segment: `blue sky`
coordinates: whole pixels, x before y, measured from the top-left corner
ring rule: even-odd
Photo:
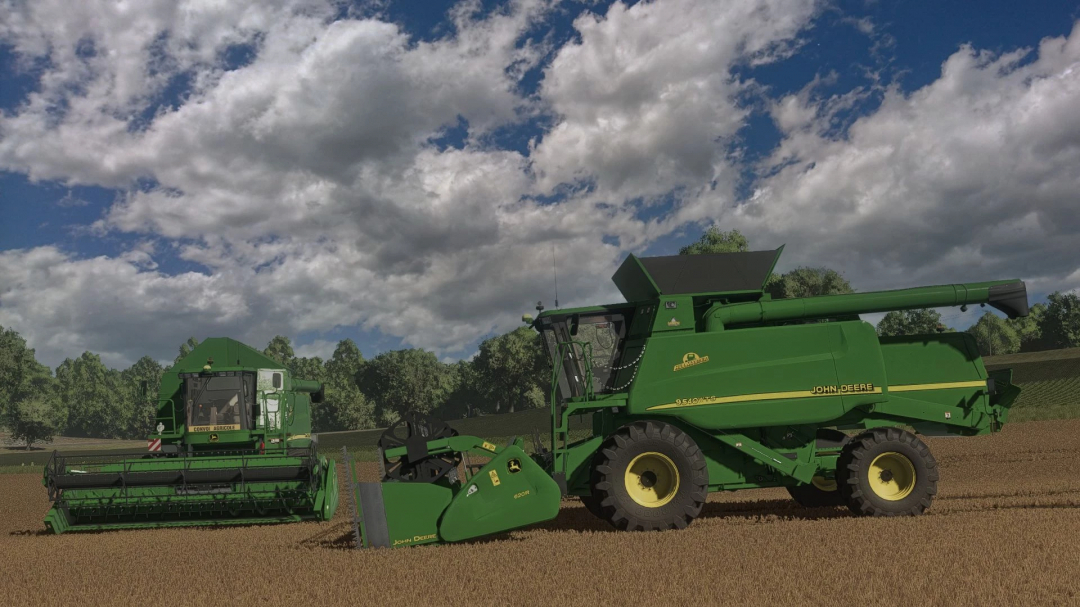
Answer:
[[[1076,249],[1077,98],[1080,5],[1074,2],[960,4],[757,0],[723,6],[685,0],[648,3],[444,2],[337,5],[316,0],[285,0],[207,8],[197,3],[146,2],[137,27],[107,3],[86,2],[77,10],[52,0],[4,5],[0,28],[0,324],[20,331],[50,366],[89,349],[119,367],[146,353],[165,360],[187,336],[233,335],[259,346],[275,333],[287,334],[302,353],[328,355],[338,339],[353,338],[367,356],[399,347],[425,347],[448,359],[470,356],[480,339],[508,329],[538,299],[551,300],[551,249],[560,268],[560,303],[584,304],[617,298],[608,278],[625,254],[669,255],[713,224],[746,232],[754,249],[788,244],[782,268],[824,264],[841,270],[859,290],[1011,277],[1026,278],[1035,298],[1080,286]],[[948,311],[947,322],[963,329],[978,316]]]

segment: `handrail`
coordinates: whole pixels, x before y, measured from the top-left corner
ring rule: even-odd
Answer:
[[[553,368],[551,390],[551,417],[552,421],[551,434],[552,472],[555,472],[556,463],[558,459],[557,438],[562,419],[562,415],[558,408],[558,399],[559,379],[563,369],[565,358],[576,345],[581,348],[581,358],[584,362],[584,396],[590,400],[594,398],[592,366],[592,346],[590,342],[571,341],[567,342],[558,342],[556,350],[556,358],[553,362]],[[565,451],[567,440],[564,435],[563,442],[563,449]],[[566,463],[564,458],[562,462],[564,469]]]

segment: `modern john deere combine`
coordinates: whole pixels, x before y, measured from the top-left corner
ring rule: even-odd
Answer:
[[[232,339],[216,338],[204,341],[163,375],[160,388],[156,432],[148,441],[150,452],[142,455],[67,456],[55,453],[45,469],[44,483],[54,504],[44,522],[55,534],[71,530],[285,522],[309,519],[329,520],[337,507],[338,493],[334,462],[318,456],[310,431],[310,402],[321,402],[322,386],[317,382],[294,379],[273,360]]]
[[[612,278],[629,303],[542,312],[531,324],[543,335],[553,362],[551,445],[530,457],[522,451],[520,439],[502,447],[456,433],[437,421],[409,417],[381,440],[383,483],[360,483],[353,489],[359,546],[394,546],[466,539],[555,517],[562,495],[578,495],[591,512],[622,530],[683,529],[699,514],[709,491],[782,486],[805,506],[847,505],[856,515],[917,515],[929,507],[939,478],[935,459],[910,427],[923,434],[981,435],[1000,429],[1020,389],[1010,384],[1011,371],[987,373],[972,337],[962,332],[883,338],[856,315],[917,308],[988,304],[1015,318],[1029,313],[1025,284],[1013,280],[772,301],[762,288],[779,256],[779,251],[648,258],[629,257]],[[575,442],[568,440],[570,416],[591,415],[592,436]],[[491,457],[486,465],[466,467],[464,479],[457,479],[457,465],[468,452]]]

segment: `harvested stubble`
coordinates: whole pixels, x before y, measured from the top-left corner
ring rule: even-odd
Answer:
[[[363,552],[354,551],[344,506],[330,523],[214,529],[168,529],[57,536],[43,535],[41,519],[48,505],[37,475],[0,475],[0,585],[7,605],[278,604],[428,604],[439,605],[598,604],[775,605],[779,604],[1080,605],[1080,476],[1074,471],[1080,452],[1080,420],[1012,425],[996,436],[965,439],[927,439],[942,468],[940,495],[927,515],[912,519],[855,519],[840,509],[801,509],[777,489],[712,496],[702,516],[685,532],[615,533],[572,500],[552,523],[469,544]],[[375,464],[362,464],[370,478]]]

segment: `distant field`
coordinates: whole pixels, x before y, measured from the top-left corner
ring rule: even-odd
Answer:
[[[1023,389],[1019,400],[1013,407],[1010,418],[1013,422],[1075,418],[1080,416],[1080,348],[1066,349],[988,357],[984,361],[988,370],[1011,368],[1013,372],[1013,381]]]
[[[26,450],[23,443],[11,440],[7,433],[0,432],[0,473],[25,471],[25,466],[34,466],[39,468],[48,462],[54,450],[69,453],[86,453],[103,454],[139,452],[146,452],[146,439],[136,440],[66,437],[54,437],[53,442],[35,444],[31,450]]]

